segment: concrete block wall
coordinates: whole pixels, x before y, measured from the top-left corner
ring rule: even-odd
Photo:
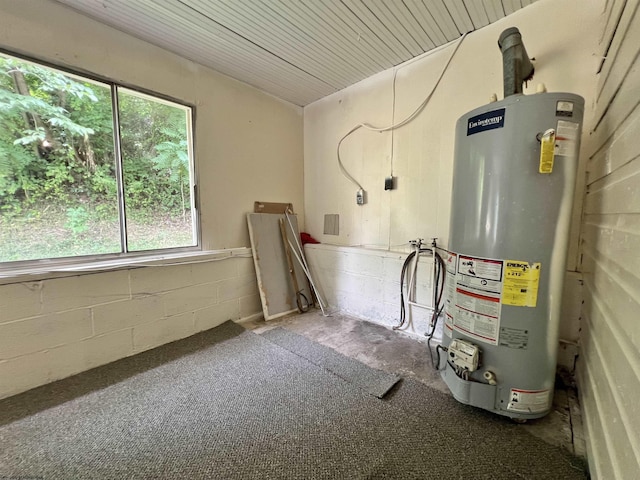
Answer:
[[[322,244],[307,244],[305,248],[305,253],[311,269],[314,281],[332,309],[375,323],[390,327],[398,325],[400,320],[400,277],[403,263],[410,252],[404,253],[354,247],[335,246]],[[433,260],[426,254],[420,257],[417,276],[416,291],[416,302],[432,306]],[[431,311],[411,306],[407,311],[408,324],[402,330],[409,334],[422,338],[429,329]]]
[[[0,285],[0,399],[212,328],[230,319],[237,320],[262,314],[252,258],[234,257],[228,259],[189,264],[135,268]]]
[[[313,274],[316,284],[332,309],[375,323],[390,327],[398,325],[400,318],[400,276],[403,263],[410,252],[395,252],[355,247],[336,246],[323,244],[305,245],[305,253]],[[582,307],[582,274],[575,272],[566,272],[562,301],[558,351],[558,364],[573,372],[578,354],[578,340],[580,333],[580,318]],[[417,276],[416,295],[417,303],[432,305],[433,259],[426,254],[420,257]],[[428,330],[432,311],[410,306],[407,311],[408,324],[401,330],[422,340]],[[442,322],[439,322],[434,338],[438,340],[442,338]]]

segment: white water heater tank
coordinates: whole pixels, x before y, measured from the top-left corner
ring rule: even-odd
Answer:
[[[447,267],[447,299],[443,346],[447,348],[439,366],[442,375],[456,400],[520,420],[542,417],[551,409],[556,368],[562,287],[565,273],[572,202],[575,185],[584,100],[577,95],[566,93],[541,93],[532,95],[516,94],[469,112],[457,120],[451,218]]]

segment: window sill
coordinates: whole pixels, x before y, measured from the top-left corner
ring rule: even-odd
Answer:
[[[251,248],[242,247],[220,250],[177,252],[161,254],[152,254],[122,257],[108,259],[98,258],[79,260],[52,260],[39,262],[28,266],[23,265],[12,267],[0,267],[0,285],[45,280],[77,275],[98,273],[116,270],[149,267],[158,267],[184,264],[213,262],[240,257],[252,257]]]

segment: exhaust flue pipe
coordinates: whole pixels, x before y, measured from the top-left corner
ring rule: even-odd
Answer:
[[[503,31],[499,38],[498,43],[503,56],[503,74],[504,98],[516,94],[521,94],[523,91],[523,83],[533,77],[534,68],[528,56],[519,31],[517,27],[512,27]]]

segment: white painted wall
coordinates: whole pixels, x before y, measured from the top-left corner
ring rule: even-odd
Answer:
[[[382,127],[404,118],[416,108],[428,94],[454,48],[454,43],[435,52],[372,77],[305,107],[304,111],[305,157],[305,209],[308,232],[323,242],[341,245],[373,246],[387,248],[405,244],[409,239],[438,237],[443,244],[447,244],[452,179],[454,128],[457,119],[467,111],[487,103],[492,92],[502,97],[502,58],[497,45],[498,36],[506,27],[519,27],[529,54],[536,57],[534,79],[524,93],[534,92],[537,83],[544,83],[550,91],[567,91],[583,95],[589,104],[594,83],[593,74],[599,62],[594,53],[597,47],[597,31],[604,2],[599,0],[582,1],[579,8],[574,0],[541,0],[508,17],[468,35],[427,107],[414,121],[394,132],[379,133],[359,130],[343,142],[341,151],[345,166],[368,192],[368,205],[360,207],[355,204],[356,187],[340,174],[336,157],[336,146],[341,137],[361,121]],[[328,213],[340,213],[340,236],[323,235],[323,216]],[[393,161],[393,174],[398,177],[398,189],[384,192],[383,179],[390,174]],[[574,271],[576,263],[577,227],[571,237],[573,246],[569,269]],[[574,220],[579,224],[581,202],[576,202]],[[393,81],[396,71],[395,106],[393,110]],[[589,139],[585,136],[582,152],[588,147]]]
[[[299,213],[303,208],[302,109],[274,98],[255,89],[82,16],[52,1],[4,1],[0,3],[0,48],[103,76],[128,85],[140,87],[195,105],[195,159],[199,182],[203,247],[208,250],[249,247],[245,213],[253,210],[253,201],[292,202]],[[0,286],[0,398],[212,327],[226,320],[246,317],[261,312],[251,259],[238,258],[180,267],[149,267],[65,278],[39,277],[38,282],[16,278],[14,283]]]
[[[550,91],[567,91],[582,95],[586,100],[586,123],[591,121],[595,74],[598,64],[598,30],[603,21],[604,0],[541,0],[514,14],[467,36],[430,101],[414,121],[392,133],[381,133],[359,130],[343,142],[341,152],[345,166],[368,192],[368,203],[362,207],[355,204],[356,187],[340,173],[336,156],[337,142],[355,125],[364,122],[377,126],[386,126],[405,118],[428,96],[456,43],[365,80],[304,108],[305,161],[305,218],[308,232],[324,243],[354,247],[343,255],[379,255],[373,248],[407,253],[406,244],[410,239],[438,237],[440,245],[446,246],[448,239],[455,123],[462,114],[488,102],[492,92],[502,98],[502,57],[496,42],[504,28],[515,26],[519,28],[529,55],[535,57],[535,76],[524,93],[534,93],[537,83],[544,83]],[[579,319],[582,279],[577,270],[579,229],[582,207],[584,168],[591,141],[587,133],[583,139],[573,215],[561,338],[573,342],[578,341]],[[340,235],[323,235],[324,214],[340,214]],[[566,366],[572,367],[576,347],[565,343],[559,357]],[[367,316],[372,320],[386,319],[391,307],[368,308]],[[384,191],[384,178],[391,174],[392,168],[397,178],[397,190]],[[382,282],[398,281],[397,272],[390,273],[391,277],[383,276]],[[347,292],[340,290],[328,294],[332,298],[344,298]],[[330,282],[337,287],[344,283],[338,278]]]
[[[250,317],[261,311],[250,250],[239,248],[239,257],[217,261],[213,255],[209,262],[183,265],[148,267],[0,285],[0,399],[29,389],[214,327],[228,320]]]
[[[400,326],[400,279],[401,271],[407,255],[399,252],[326,245],[322,244],[313,245],[309,244],[305,246],[305,255],[314,275],[313,279],[316,286],[330,306],[330,311],[337,310],[390,328]],[[420,256],[415,281],[415,302],[433,308],[433,260],[427,253]],[[424,335],[431,330],[430,325],[432,310],[420,307],[409,307],[406,313],[406,322],[399,330],[424,340]],[[441,338],[441,331],[437,330],[434,338]],[[407,287],[403,293],[407,301]],[[407,276],[407,285],[410,272]]]
[[[592,477],[596,479],[617,479],[638,478],[640,469],[640,299],[640,109],[638,93],[640,88],[640,2],[636,0],[622,1],[608,1],[606,28],[601,37],[601,51],[608,54],[598,77],[597,98],[587,168],[587,188],[582,229],[582,243],[585,296],[578,375],[580,398],[584,413],[588,456]]]

